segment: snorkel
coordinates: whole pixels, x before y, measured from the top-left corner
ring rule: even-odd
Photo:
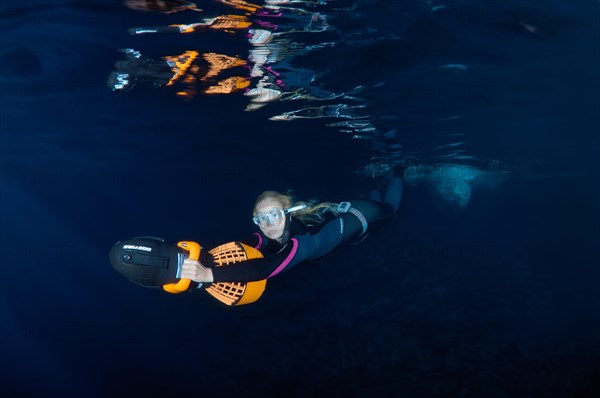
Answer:
[[[291,214],[298,211],[306,208],[307,206],[306,204],[302,204],[300,205],[295,206],[285,209],[284,210],[284,214],[289,215],[285,220],[285,226],[284,231],[279,241],[279,243],[283,244],[289,240],[290,232],[290,225],[292,216]]]
[[[302,204],[284,210],[285,215],[286,214],[289,214],[306,208],[307,206],[306,204]]]

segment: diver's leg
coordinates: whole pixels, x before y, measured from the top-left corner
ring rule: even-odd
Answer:
[[[379,191],[371,191],[370,196],[370,200],[361,198],[352,200],[351,203],[352,207],[362,214],[361,218],[349,212],[342,215],[344,223],[344,227],[343,242],[349,242],[358,237],[364,236],[364,225],[366,222],[367,232],[378,229],[396,214],[401,202],[403,191],[403,170],[397,170],[396,175],[390,179],[387,185],[383,199],[381,201],[381,196]]]
[[[369,199],[376,202],[380,202],[382,201],[381,194],[380,192],[376,190],[372,190],[369,195]]]
[[[389,182],[387,186],[383,202],[390,204],[393,208],[395,213],[397,211],[401,202],[403,191],[403,179],[398,176],[394,176]]]
[[[346,213],[341,216],[343,220],[343,234],[342,243],[347,243],[356,240],[356,238],[364,237],[367,233],[377,229],[387,221],[393,217],[396,212],[392,204],[364,199],[352,199],[351,204],[352,208],[358,211],[363,217],[359,217],[351,212]],[[366,225],[366,232],[363,231]]]

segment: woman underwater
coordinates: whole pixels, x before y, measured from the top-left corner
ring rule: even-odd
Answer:
[[[160,287],[174,294],[198,288],[203,284],[214,285],[222,282],[253,283],[271,278],[301,263],[321,258],[347,244],[362,240],[368,233],[377,229],[396,214],[402,198],[403,181],[400,176],[390,178],[382,199],[380,192],[372,191],[369,199],[354,199],[350,202],[333,203],[329,202],[319,203],[295,202],[291,196],[274,191],[266,191],[257,198],[253,211],[253,221],[260,230],[246,239],[235,243],[259,254],[244,261],[224,264],[215,251],[218,247],[209,251],[198,248],[197,256],[187,256],[177,247],[164,244],[163,240],[150,237],[136,238],[115,244],[108,255],[114,269],[129,280],[147,287]],[[185,280],[194,282],[174,291],[166,287]]]
[[[183,262],[181,276],[200,283],[233,281],[246,282],[268,279],[305,261],[321,258],[337,248],[363,238],[369,232],[377,228],[396,213],[401,199],[403,186],[401,177],[393,177],[388,184],[383,201],[377,201],[376,195],[372,195],[372,199],[354,199],[350,202],[334,203],[327,202],[314,205],[293,201],[291,196],[274,191],[266,191],[257,198],[253,212],[253,221],[260,230],[242,242],[261,251],[265,258],[253,260],[251,266],[242,263],[232,264],[225,267],[214,267],[209,256],[199,261],[187,259]]]

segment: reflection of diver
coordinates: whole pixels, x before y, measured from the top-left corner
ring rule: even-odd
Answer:
[[[305,262],[320,259],[348,244],[362,241],[369,233],[378,229],[395,215],[401,202],[403,187],[402,177],[397,176],[389,180],[383,196],[379,191],[372,191],[369,199],[354,199],[349,202],[334,203],[296,202],[291,196],[274,191],[266,191],[258,197],[255,203],[252,220],[259,230],[244,240],[220,246],[207,252],[192,242],[180,242],[179,249],[165,244],[162,240],[147,237],[119,242],[110,250],[109,258],[114,269],[129,280],[147,287],[160,287],[171,293],[179,293],[203,287],[214,296],[228,305],[239,305],[256,301],[262,293],[266,280]],[[248,284],[261,283],[253,296],[244,298]],[[221,294],[216,294],[214,285],[223,283]],[[222,249],[228,252],[227,256],[222,256]],[[186,254],[185,250],[189,250],[189,259]]]
[[[110,74],[107,83],[113,91],[127,91],[138,83],[151,83],[156,86],[173,86],[177,84],[183,87],[177,91],[177,95],[190,100],[199,92],[203,94],[228,94],[240,91],[249,86],[250,82],[246,77],[238,75],[226,77],[222,75],[227,71],[231,74],[236,68],[244,66],[246,62],[238,58],[210,52],[206,53],[201,53],[197,51],[187,51],[177,56],[165,56],[158,60],[153,60],[144,56],[139,52],[131,49],[119,50],[125,53],[125,59],[115,63],[116,70]],[[240,73],[245,69],[241,68]]]
[[[238,31],[247,32],[249,43],[254,47],[249,57],[249,61],[262,65],[266,63],[273,63],[283,58],[306,53],[322,46],[318,44],[309,45],[301,42],[297,43],[289,39],[281,40],[282,35],[289,35],[295,33],[315,33],[333,30],[327,22],[327,16],[323,13],[294,8],[285,8],[280,5],[296,3],[288,0],[282,1],[267,1],[263,7],[241,1],[220,1],[237,9],[248,11],[243,15],[221,15],[216,17],[204,18],[198,22],[186,24],[174,24],[152,27],[140,27],[130,28],[129,32],[133,35],[141,35],[155,33],[178,33],[187,34],[211,30],[222,31],[230,33]],[[324,4],[319,2],[301,2],[308,4]],[[253,69],[253,77],[258,75],[256,71],[259,67]]]
[[[303,97],[299,90],[284,93],[281,82],[276,78],[276,74],[270,73],[262,78],[255,87],[249,88],[251,81],[247,75],[249,67],[246,61],[239,58],[208,52],[188,51],[176,56],[163,56],[158,61],[145,57],[138,51],[131,49],[121,49],[126,58],[115,63],[116,70],[111,73],[107,80],[108,87],[113,91],[128,91],[138,84],[149,83],[156,87],[169,86],[177,88],[176,95],[189,101],[197,95],[230,94],[245,90],[244,94],[250,98],[250,103],[246,110],[257,109],[267,103],[283,98],[294,99]],[[228,77],[223,76],[226,72]]]
[[[329,29],[326,16],[296,9],[290,12],[281,12],[281,7],[277,5],[277,13],[261,11],[251,15],[223,15],[212,18],[204,18],[200,22],[187,24],[174,24],[165,26],[130,28],[130,33],[136,35],[156,33],[190,33],[208,30],[216,30],[230,33],[239,32],[247,32],[249,42],[252,46],[247,62],[251,79],[255,80],[251,88],[247,89],[245,94],[250,100],[247,111],[259,109],[270,102],[283,100],[317,98],[333,98],[335,94],[328,92],[319,92],[315,89],[309,90],[305,87],[298,88],[298,84],[310,84],[317,75],[312,71],[292,66],[289,62],[291,58],[331,44],[330,42],[310,45],[292,41],[290,35],[300,32],[322,32]],[[133,75],[126,70],[112,74],[109,84],[113,90],[120,90],[132,87],[131,79],[122,78]],[[145,77],[149,74],[151,78],[155,73],[155,64],[151,68],[150,74],[145,64],[143,70],[138,73],[139,77]],[[242,2],[228,2],[235,7],[248,10],[251,4]],[[273,65],[283,60],[287,60],[282,73],[275,71]],[[292,78],[296,86],[285,86],[284,78]],[[135,67],[139,70],[139,65],[144,63],[136,58]],[[160,86],[160,74],[156,74],[159,79],[152,81]],[[194,95],[185,95],[189,99]]]
[[[186,24],[175,24],[153,27],[139,27],[128,29],[132,35],[141,35],[157,33],[178,33],[187,34],[211,30],[221,31],[229,33],[247,33],[248,41],[252,45],[247,60],[247,66],[250,70],[251,85],[243,94],[250,100],[245,111],[253,111],[259,109],[272,102],[305,100],[310,101],[333,100],[347,95],[334,93],[323,88],[317,81],[320,76],[314,71],[294,64],[292,59],[318,49],[335,46],[336,40],[323,40],[334,38],[330,35],[337,31],[328,24],[326,14],[318,11],[314,8],[328,3],[325,1],[267,0],[262,7],[241,1],[220,1],[223,3],[243,11],[245,15],[222,15],[212,18],[204,18],[198,22]],[[320,36],[321,41],[312,35],[304,37],[304,33],[319,33],[329,32],[327,36]],[[308,10],[290,7],[303,3]],[[288,120],[300,116],[289,114]]]

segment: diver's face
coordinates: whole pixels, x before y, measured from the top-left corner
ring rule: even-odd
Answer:
[[[286,222],[282,204],[274,199],[267,198],[259,202],[256,207],[256,211],[254,215],[258,222],[258,226],[265,236],[271,239],[279,241],[281,243],[282,238],[285,231]]]

